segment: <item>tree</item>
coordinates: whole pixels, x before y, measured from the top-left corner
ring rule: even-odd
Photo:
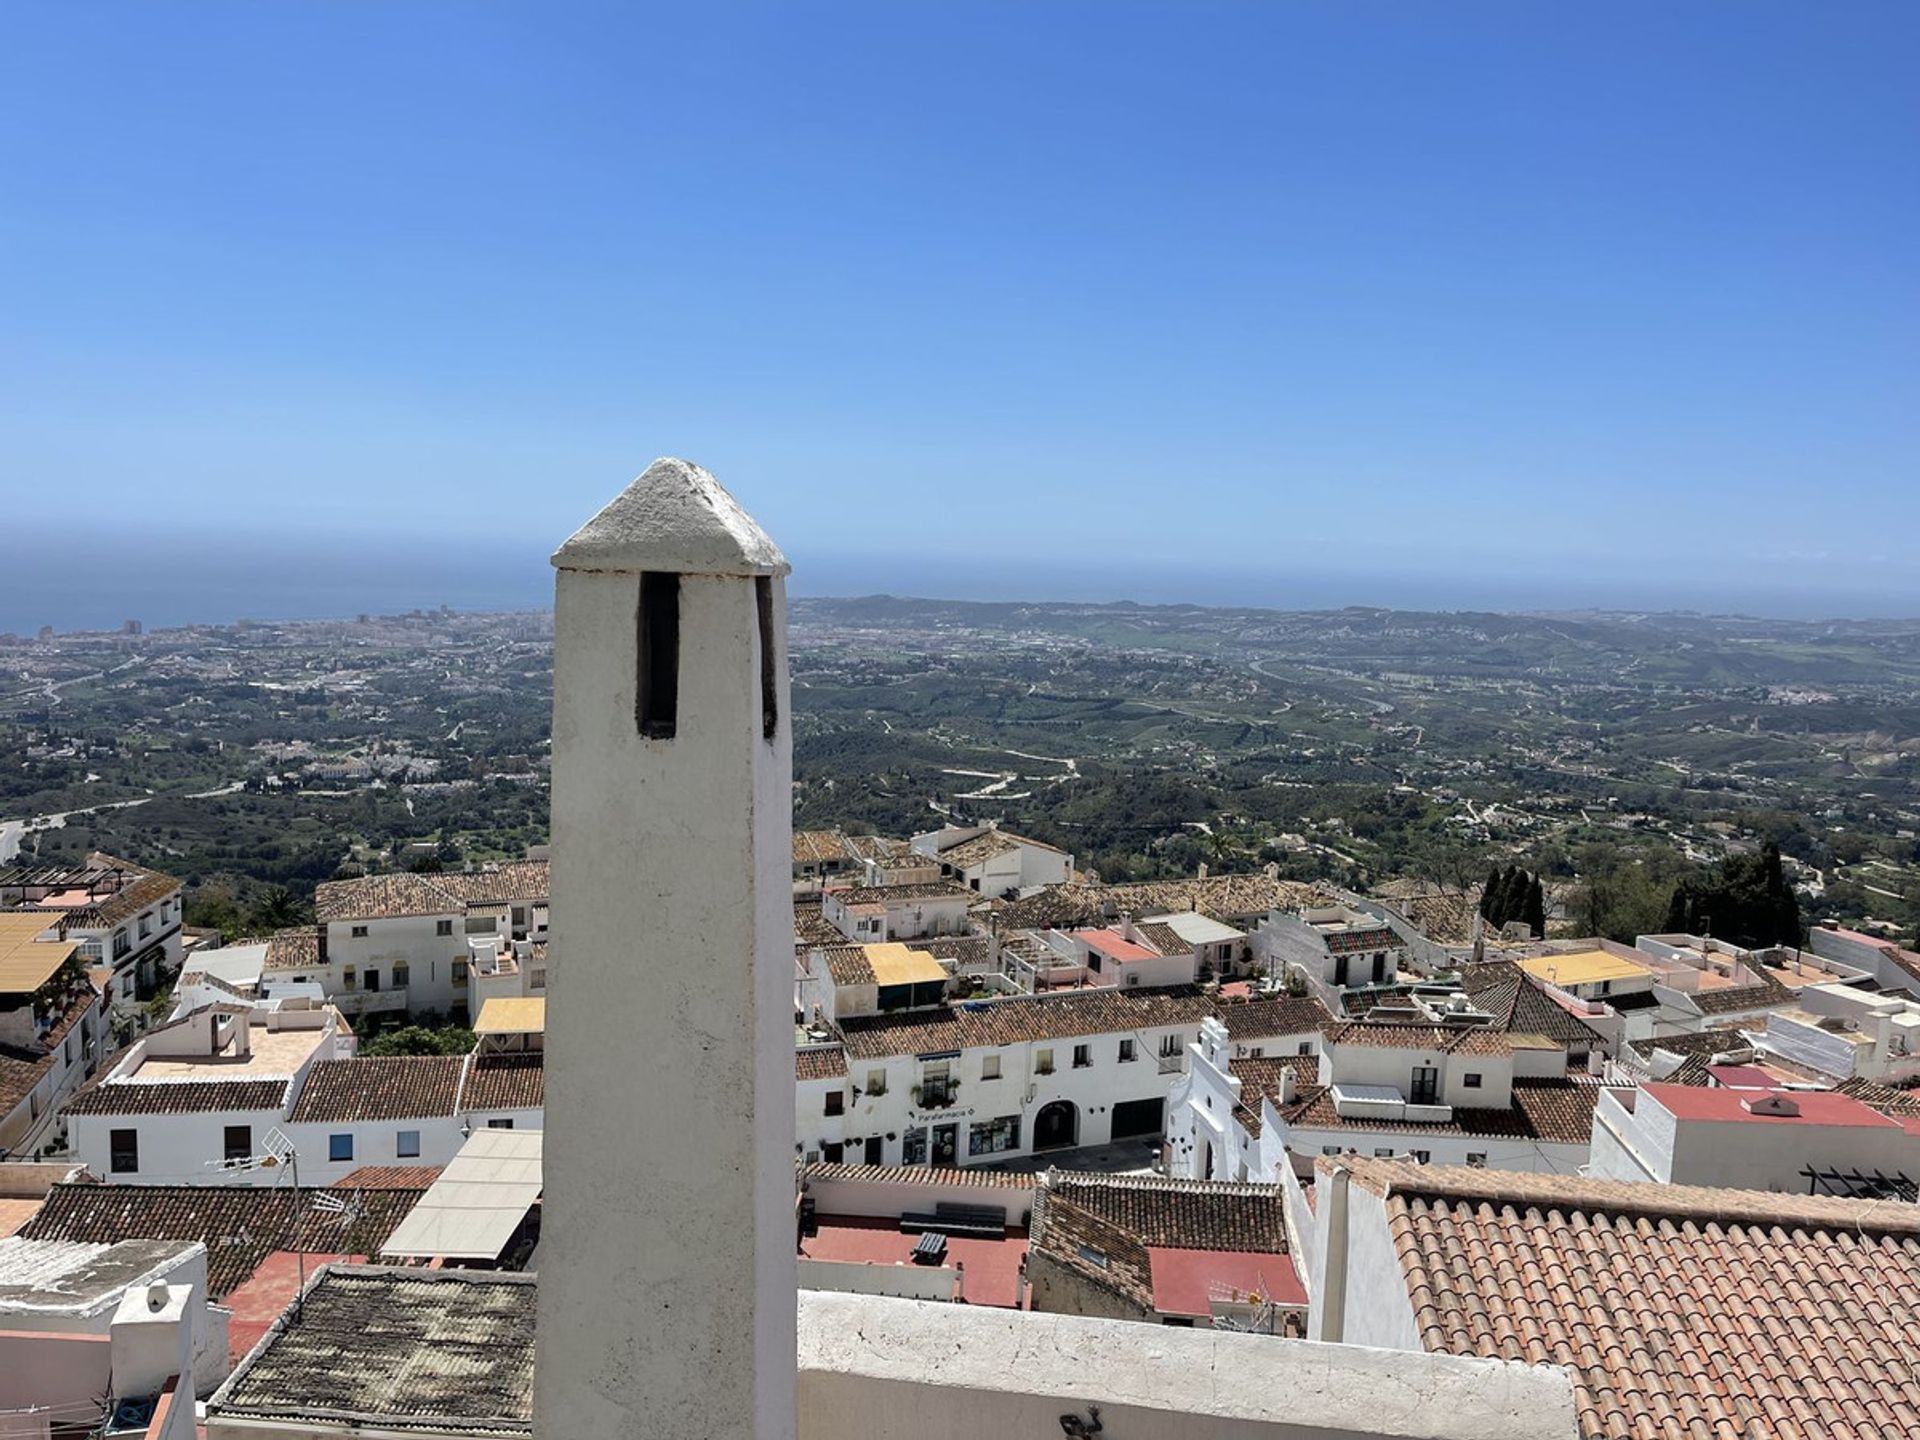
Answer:
[[[281,885],[268,888],[250,908],[247,921],[248,932],[256,934],[268,933],[309,923],[314,919],[311,905],[297,899]]]
[[[1528,886],[1522,918],[1536,938],[1545,938],[1546,916],[1543,881],[1536,875],[1531,878]]]
[[[374,1056],[427,1056],[465,1054],[471,1051],[475,1043],[473,1031],[461,1027],[431,1028],[419,1025],[410,1025],[383,1033],[370,1039],[359,1048],[359,1054]]]
[[[1785,879],[1779,846],[1769,841],[1757,855],[1731,855],[1703,876],[1675,887],[1666,912],[1666,927],[1669,932],[1710,935],[1749,947],[1800,944],[1803,934],[1798,897]]]

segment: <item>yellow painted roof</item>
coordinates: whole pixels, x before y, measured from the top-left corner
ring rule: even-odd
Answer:
[[[903,943],[894,942],[864,946],[863,951],[879,985],[890,985],[923,983],[946,980],[946,972],[929,952],[912,949]]]
[[[476,1035],[544,1033],[546,1001],[544,997],[495,997],[484,1001],[474,1028]]]
[[[1648,968],[1600,950],[1537,956],[1518,961],[1520,967],[1530,975],[1549,984],[1561,987],[1607,981],[1644,977],[1651,973]]]
[[[42,942],[35,937],[59,921],[57,916],[33,913],[0,913],[0,993],[22,994],[38,991],[78,948],[75,941]]]

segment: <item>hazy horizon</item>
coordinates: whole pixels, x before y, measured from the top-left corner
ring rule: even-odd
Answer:
[[[94,538],[80,587],[72,560],[0,537],[0,631],[31,635],[48,623],[60,632],[117,630],[128,618],[154,629],[185,625],[350,618],[360,613],[389,615],[447,606],[463,613],[551,608],[553,574],[541,547],[501,542],[462,545],[453,555],[422,556],[419,545],[258,542]],[[1920,619],[1920,598],[1902,592],[1685,583],[1685,576],[1555,582],[1541,577],[1339,573],[1178,564],[1113,568],[1048,561],[927,562],[908,557],[825,556],[794,552],[791,594],[809,598],[893,597],[929,601],[1174,605],[1302,611],[1362,607],[1412,611],[1555,612],[1679,612],[1798,621]]]

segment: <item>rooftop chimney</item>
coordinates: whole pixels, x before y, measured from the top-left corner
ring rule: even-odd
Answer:
[[[551,879],[552,953],[546,1071],[546,1188],[534,1416],[538,1440],[792,1440],[795,1422],[796,1335],[793,1182],[791,768],[784,582],[789,567],[778,548],[709,473],[682,460],[660,459],[556,553]],[[683,963],[698,953],[725,957],[713,966]]]

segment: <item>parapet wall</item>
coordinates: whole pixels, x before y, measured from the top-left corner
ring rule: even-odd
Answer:
[[[1322,1344],[1227,1332],[810,1291],[799,1298],[798,1440],[880,1440],[901,1435],[908,1416],[914,1440],[979,1440],[979,1436],[1075,1433],[1065,1417],[1078,1416],[1091,1431],[1094,1405],[1104,1432],[1122,1440],[1455,1440],[1579,1440],[1570,1377],[1559,1367]]]

